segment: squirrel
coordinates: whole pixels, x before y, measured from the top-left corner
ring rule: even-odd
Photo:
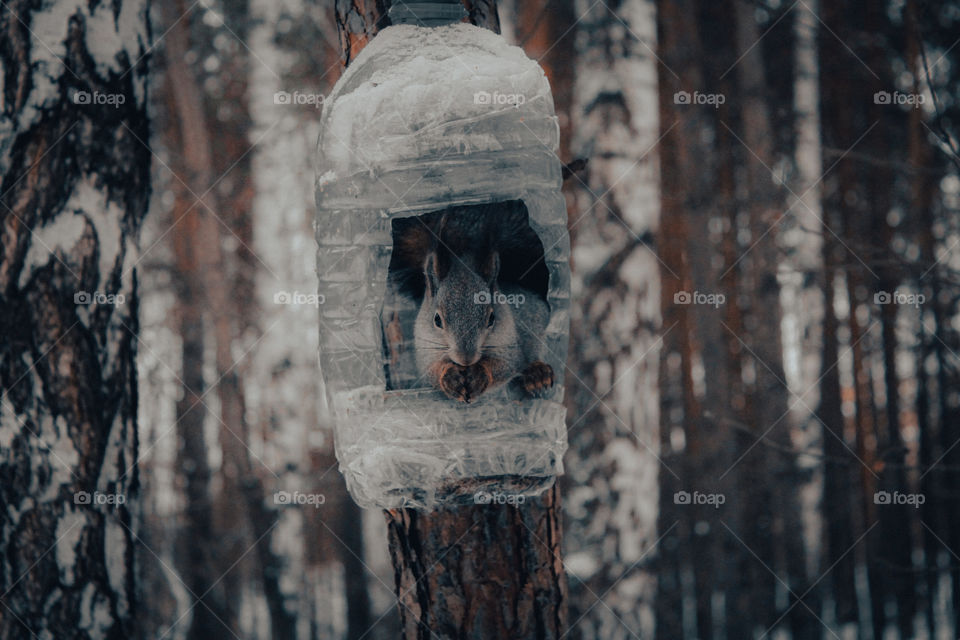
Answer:
[[[452,208],[420,223],[430,232],[425,256],[421,253],[422,297],[414,326],[414,347],[416,364],[420,376],[451,399],[470,404],[485,392],[515,380],[528,395],[536,395],[554,384],[554,371],[542,358],[544,334],[551,315],[545,297],[531,288],[501,278],[503,264],[515,265],[518,259],[529,261],[539,247],[539,264],[535,260],[524,272],[508,274],[522,282],[533,271],[546,282],[547,272],[542,260],[542,246],[526,220],[526,209],[519,200],[499,204],[495,212],[474,207]],[[515,243],[536,240],[536,246],[524,246],[526,258],[504,257],[507,251],[520,249]],[[526,230],[518,233],[518,213]]]

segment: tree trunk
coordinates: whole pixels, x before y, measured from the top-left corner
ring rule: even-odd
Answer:
[[[348,497],[342,476],[337,473],[331,425],[319,419],[318,410],[323,392],[316,377],[318,333],[315,326],[286,306],[273,304],[277,291],[316,291],[317,273],[302,266],[315,261],[315,246],[303,241],[313,236],[314,197],[311,168],[319,126],[316,109],[301,105],[275,105],[254,96],[273,96],[277,91],[308,88],[326,96],[336,80],[340,49],[336,38],[327,38],[333,22],[333,6],[319,13],[310,4],[278,3],[273,0],[250,0],[249,48],[268,65],[251,60],[248,84],[252,92],[249,103],[256,148],[250,152],[252,187],[255,194],[252,244],[256,252],[257,326],[245,331],[256,334],[258,358],[252,358],[243,378],[250,391],[246,396],[254,450],[260,437],[265,457],[282,477],[276,488],[322,494],[326,501],[322,509],[282,510],[278,528],[297,527],[298,545],[278,548],[273,580],[284,589],[286,608],[297,613],[297,625],[310,625],[312,637],[378,638],[380,629],[396,629],[394,612],[376,621],[372,618],[369,591],[371,576],[364,565],[384,576],[392,574],[366,556],[364,518],[372,518],[385,529],[377,514],[365,513]],[[346,611],[327,605],[331,592],[346,593]],[[251,142],[237,138],[241,154]],[[299,25],[296,29],[284,29],[287,24]]]
[[[284,559],[273,551],[273,529],[277,519],[266,503],[267,497],[262,478],[276,473],[252,452],[245,393],[247,361],[235,359],[236,346],[249,331],[257,331],[258,308],[254,302],[254,276],[258,258],[253,254],[252,217],[251,155],[248,68],[253,62],[248,50],[239,44],[219,73],[224,92],[223,99],[234,107],[226,111],[213,97],[205,96],[206,127],[197,140],[218,153],[212,153],[212,168],[217,177],[216,204],[221,220],[207,219],[213,238],[208,255],[210,265],[206,268],[208,308],[213,318],[220,409],[223,491],[219,501],[224,532],[235,526],[246,532],[234,558],[241,556],[251,545],[255,545],[253,578],[259,582],[269,612],[271,638],[292,638],[295,634],[295,618],[286,605],[279,574]],[[226,21],[239,42],[247,42],[253,21],[249,0],[228,0],[222,4]],[[236,510],[237,503],[245,505],[244,509]],[[210,134],[217,131],[215,144]],[[199,185],[204,190],[213,185]]]
[[[334,12],[339,36],[341,56],[344,67],[348,66],[378,31],[391,24],[387,12],[392,4],[391,0],[335,0]]]
[[[469,22],[475,25],[481,26],[496,33],[500,34],[500,22],[498,14],[496,0],[462,0],[468,12],[468,18]],[[458,0],[452,0],[453,3]]]
[[[705,515],[698,505],[677,503],[675,496],[678,491],[715,493],[716,475],[698,470],[702,455],[710,449],[703,449],[706,422],[700,398],[695,391],[693,368],[699,354],[697,316],[692,305],[678,303],[678,296],[710,291],[699,285],[707,275],[696,270],[706,265],[690,252],[696,235],[707,230],[697,214],[710,215],[702,204],[708,199],[710,175],[699,165],[709,153],[701,138],[709,115],[698,106],[678,103],[675,94],[704,87],[700,59],[701,45],[695,2],[658,1],[657,15],[659,54],[664,63],[657,66],[660,143],[659,147],[660,163],[661,224],[657,242],[661,265],[660,308],[665,332],[660,357],[660,438],[665,465],[660,467],[659,488],[660,497],[659,522],[663,560],[658,582],[656,638],[681,638],[691,625],[684,618],[684,599],[694,598],[697,637],[711,637],[712,620],[710,602],[713,591],[711,563],[704,553],[709,543],[694,539],[696,523]],[[700,317],[706,334],[719,328],[719,323]],[[673,444],[678,427],[683,427],[683,448]],[[679,371],[667,364],[679,356]],[[679,479],[671,466],[676,466],[683,476]],[[693,577],[692,585],[686,584],[688,575]]]
[[[253,322],[249,213],[251,193],[243,177],[250,174],[246,133],[249,126],[242,54],[221,72],[226,93],[234,109],[208,114],[206,97],[185,59],[190,48],[188,38],[189,16],[179,20],[185,9],[182,3],[167,6],[167,86],[172,120],[178,124],[171,144],[183,154],[172,162],[179,172],[173,183],[177,198],[173,232],[182,294],[184,365],[183,380],[190,385],[186,405],[178,410],[184,447],[180,454],[188,488],[188,522],[183,539],[183,570],[195,595],[203,594],[216,585],[193,610],[190,637],[224,636],[228,630],[237,632],[238,605],[244,588],[244,572],[231,566],[255,544],[253,571],[265,597],[273,637],[293,637],[295,620],[286,608],[276,569],[282,564],[270,547],[275,518],[266,505],[261,472],[274,473],[251,458],[241,363],[233,357],[237,337]],[[208,321],[216,374],[216,392],[219,399],[219,442],[222,456],[218,494],[212,498],[203,426],[206,407],[198,398],[203,387],[204,318]],[[225,5],[229,20],[240,38],[246,37],[247,3],[240,0]],[[220,153],[215,152],[209,131],[218,128]],[[238,239],[236,253],[224,249]],[[214,517],[204,510],[213,507]]]
[[[656,22],[651,3],[644,0],[626,0],[606,6],[582,0],[567,6],[568,15],[562,23],[552,5],[547,11],[552,33],[545,41],[551,55],[568,46],[567,60],[557,59],[550,73],[555,98],[564,94],[563,73],[573,73],[571,123],[573,157],[590,158],[586,168],[566,181],[573,200],[569,220],[572,254],[587,257],[574,268],[571,296],[583,302],[572,307],[567,403],[570,418],[567,484],[572,488],[566,504],[564,534],[569,555],[571,636],[612,640],[652,636],[657,577],[652,569],[662,548],[657,539],[659,430],[658,379],[660,352],[659,266],[652,237],[657,226],[659,186],[655,145],[660,133],[656,105],[656,62],[640,42],[656,40]],[[570,40],[557,41],[566,32]],[[544,10],[537,2],[530,9]]]
[[[136,272],[138,232],[150,195],[150,152],[141,141],[148,140],[145,54],[151,42],[146,2],[133,0],[95,5],[65,2],[37,3],[13,0],[0,7],[0,63],[5,75],[0,135],[0,437],[0,638],[130,638],[135,634],[134,522],[138,482],[136,351],[138,298]]]
[[[823,550],[820,564],[823,572],[832,567],[830,579],[837,621],[841,624],[857,621],[857,604],[855,588],[855,554],[846,553],[853,543],[855,529],[852,518],[859,503],[858,493],[852,482],[854,476],[851,464],[858,464],[849,453],[844,441],[845,422],[842,410],[842,397],[839,364],[839,325],[835,305],[835,285],[838,247],[832,236],[828,234],[823,243],[824,266],[823,297],[825,302],[823,320],[822,370],[819,385],[820,401],[816,412],[822,427],[822,445],[825,459],[823,465],[822,512],[824,517]],[[825,210],[824,219],[828,224],[837,222]],[[843,458],[849,458],[850,464],[842,464]]]
[[[783,215],[784,199],[778,192],[772,173],[776,158],[774,151],[775,138],[771,112],[765,96],[766,63],[761,47],[755,45],[761,38],[753,7],[738,0],[733,0],[731,10],[734,16],[736,49],[745,52],[734,68],[737,80],[742,142],[746,149],[744,172],[749,200],[749,223],[753,244],[745,259],[753,293],[746,332],[742,339],[754,365],[755,381],[749,399],[758,436],[769,431],[768,437],[786,446],[791,446],[792,417],[788,415],[788,388],[783,366],[782,313],[781,292],[778,277],[780,252],[777,225]],[[786,614],[769,619],[765,615],[773,610],[776,590],[767,567],[779,568],[789,591],[790,615],[787,619],[793,637],[808,638],[818,631],[820,623],[814,618],[818,605],[811,602],[816,594],[806,588],[807,579],[798,513],[800,476],[794,459],[747,455],[741,463],[746,481],[740,498],[747,501],[744,537],[745,543],[766,567],[753,565],[764,591],[759,593],[752,578],[743,595],[757,609],[756,618],[766,626],[783,618]],[[802,593],[806,600],[801,604],[795,601]]]
[[[387,511],[391,557],[394,564],[403,638],[421,640],[435,637],[477,640],[500,639],[559,639],[565,631],[565,581],[561,559],[558,491],[554,487],[532,505],[519,507],[492,505],[446,509],[426,514],[407,509]]]
[[[171,184],[175,199],[170,222],[177,296],[177,317],[181,348],[181,381],[184,388],[176,407],[178,445],[176,452],[176,472],[184,492],[183,522],[175,544],[177,565],[185,585],[193,596],[189,616],[184,615],[188,639],[225,637],[236,630],[235,612],[231,610],[223,581],[213,583],[225,567],[223,541],[218,540],[214,530],[214,502],[205,425],[209,411],[203,399],[207,393],[204,371],[207,336],[204,324],[204,311],[207,306],[205,276],[209,252],[216,242],[210,232],[209,214],[194,194],[203,194],[212,179],[210,150],[205,143],[205,126],[200,91],[185,61],[189,47],[188,34],[189,16],[181,19],[184,8],[181,1],[163,6],[163,21],[170,26],[164,49],[166,66],[164,92],[167,126],[166,133],[172,147],[180,151],[170,162],[175,175]]]
[[[886,505],[880,512],[879,538],[882,542],[880,579],[889,586],[889,594],[896,603],[896,621],[902,638],[913,635],[916,606],[915,582],[912,575],[914,546],[911,531],[916,510],[908,505]],[[901,429],[899,377],[897,373],[898,341],[896,333],[899,304],[880,305],[881,340],[885,410],[882,415],[884,431],[877,430],[877,441],[883,443],[881,485],[889,491],[911,492],[903,466],[908,455]],[[893,228],[887,216],[897,196],[894,189],[895,175],[889,167],[873,167],[870,172],[867,199],[872,215],[864,216],[872,227],[863,237],[872,239],[872,249],[879,255],[894,255],[896,251]],[[895,83],[888,47],[872,39],[866,46],[865,60],[879,79],[861,72],[865,88],[858,95],[871,96]],[[892,131],[908,129],[909,125],[899,114],[875,102],[869,106],[869,122],[880,121],[883,128]],[[885,11],[879,5],[869,4],[865,13],[864,33],[883,33],[893,28]],[[876,269],[879,279],[876,284],[880,291],[896,292],[901,280],[897,267],[889,262],[882,262]],[[875,157],[889,157],[895,150],[892,135],[877,135],[864,138],[863,147]]]
[[[941,549],[941,540],[947,540],[950,530],[942,505],[944,493],[954,493],[942,483],[945,474],[939,471],[927,474],[926,470],[941,460],[936,435],[943,426],[943,414],[932,400],[932,394],[938,390],[942,402],[946,396],[936,377],[927,371],[928,357],[942,355],[944,346],[941,338],[946,332],[941,294],[940,269],[931,269],[926,275],[927,283],[922,276],[918,287],[932,308],[930,333],[921,318],[916,373],[918,379],[917,400],[917,424],[919,432],[919,465],[924,471],[920,477],[919,490],[927,499],[921,509],[923,559],[926,570],[923,577],[924,613],[929,637],[936,637],[937,623],[938,572],[928,569],[934,566]],[[936,265],[936,252],[934,203],[940,176],[929,173],[932,150],[926,139],[928,135],[922,109],[912,109],[910,113],[908,127],[908,159],[915,172],[911,179],[910,215],[918,219],[917,239],[920,265]],[[907,59],[911,61],[914,94],[919,94],[922,89],[923,72],[920,59],[920,25],[916,0],[906,0]],[[937,357],[938,368],[943,366],[942,358]]]
[[[544,495],[521,506],[481,505],[423,513],[405,509],[386,511],[391,556],[394,567],[403,638],[420,640],[430,637],[487,638],[559,638],[566,630],[566,581],[561,558],[558,490],[556,485]],[[388,0],[366,3],[359,0],[337,0],[335,10],[344,64],[349,64],[377,31],[390,23],[385,13],[391,4]],[[494,0],[470,3],[470,22],[491,28],[499,26]]]

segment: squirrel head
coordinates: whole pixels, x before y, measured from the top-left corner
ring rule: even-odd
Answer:
[[[488,252],[485,258],[475,261],[434,249],[428,253],[424,262],[424,273],[426,284],[424,299],[418,319],[418,349],[430,349],[446,356],[457,365],[468,366],[474,364],[485,354],[497,350],[497,336],[507,328],[499,306],[495,304],[497,297],[497,279],[500,268],[499,254],[495,251]]]

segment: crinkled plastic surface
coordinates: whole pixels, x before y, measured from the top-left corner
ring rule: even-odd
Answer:
[[[473,502],[476,491],[534,496],[545,490],[562,471],[562,457],[567,447],[562,385],[558,385],[541,398],[523,398],[505,387],[489,393],[470,405],[456,403],[432,388],[386,391],[380,315],[385,296],[392,243],[390,219],[435,211],[450,205],[522,199],[528,208],[531,226],[541,239],[550,278],[548,296],[552,317],[544,337],[546,360],[558,374],[564,371],[569,320],[569,242],[557,149],[559,133],[548,82],[536,62],[492,32],[467,24],[430,28],[402,25],[382,30],[344,74],[325,103],[318,152],[317,206],[318,273],[324,301],[320,308],[321,373],[334,420],[337,455],[351,495],[363,507],[432,509],[439,505]]]

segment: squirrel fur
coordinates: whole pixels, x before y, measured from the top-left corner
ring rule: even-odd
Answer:
[[[419,278],[424,287],[416,287],[417,279],[406,274],[408,285],[421,294],[414,328],[414,350],[418,372],[424,380],[454,400],[470,403],[487,391],[514,380],[531,396],[554,385],[553,369],[542,360],[544,334],[551,315],[545,297],[547,275],[541,243],[528,224],[522,201],[495,204],[496,212],[467,207],[457,212],[455,206],[406,225],[407,239],[397,238],[401,256],[410,261],[420,257]]]

